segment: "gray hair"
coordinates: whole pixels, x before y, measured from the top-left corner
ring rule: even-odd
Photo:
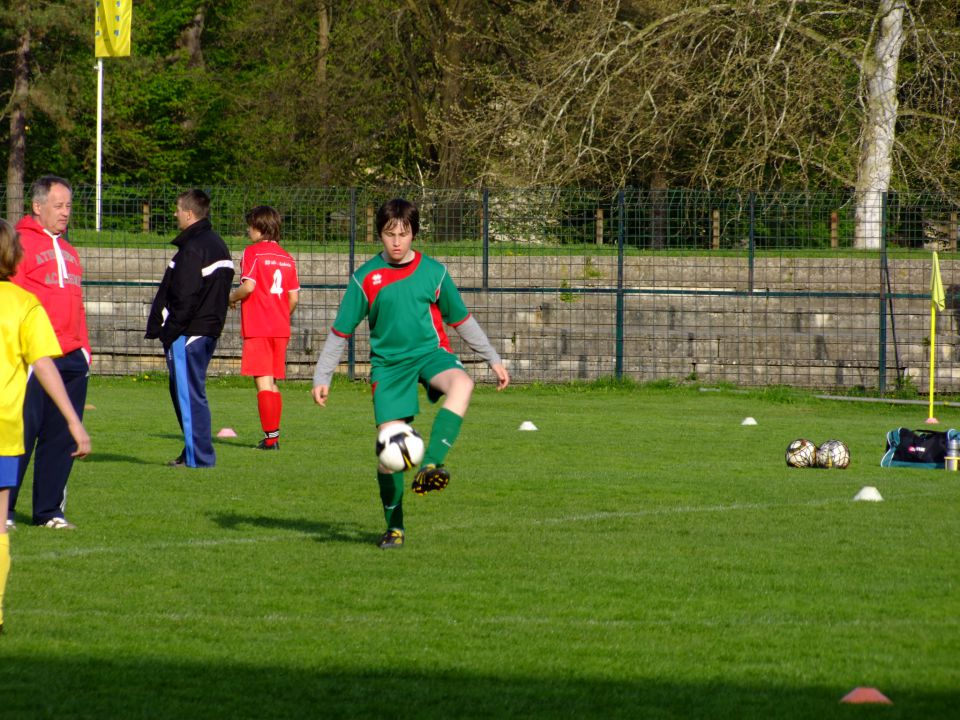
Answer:
[[[68,180],[61,177],[53,175],[45,175],[36,180],[31,187],[31,198],[33,202],[44,203],[52,187],[57,184],[65,186],[72,194],[72,187]]]

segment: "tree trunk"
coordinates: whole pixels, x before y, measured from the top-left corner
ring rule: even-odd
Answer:
[[[322,91],[325,89],[327,77],[327,60],[330,49],[330,35],[332,23],[332,8],[327,0],[320,0],[318,10],[318,47],[317,70],[317,81]]]
[[[866,110],[857,176],[855,226],[855,247],[877,249],[881,246],[882,217],[882,197],[889,187],[892,170],[892,157],[898,108],[897,89],[897,73],[901,49],[904,41],[903,28],[904,4],[901,0],[880,0],[879,11],[881,20],[872,58],[867,58],[864,69],[867,87]]]
[[[202,35],[205,23],[205,16],[206,10],[204,5],[199,5],[192,20],[182,29],[178,46],[184,50],[187,56],[187,68],[203,68],[205,64],[202,49]]]
[[[6,216],[10,222],[16,223],[24,213],[24,190],[26,135],[26,104],[28,100],[29,82],[29,71],[28,58],[31,40],[30,30],[25,28],[17,43],[14,62],[14,83],[10,106],[10,135],[6,190]]]
[[[657,169],[653,172],[650,182],[650,246],[654,249],[664,249],[667,243],[669,215],[668,198],[668,186],[666,177],[662,170]]]
[[[463,71],[464,51],[462,35],[452,23],[446,23],[441,38],[441,47],[437,48],[439,55],[437,64],[441,74],[440,112],[448,118],[463,102],[462,94],[464,90],[461,80]],[[438,180],[441,187],[459,187],[462,183],[462,174],[460,146],[443,123],[438,128]],[[459,0],[450,4],[449,11],[454,18],[460,18],[464,11],[464,3]],[[442,18],[442,10],[437,14]]]

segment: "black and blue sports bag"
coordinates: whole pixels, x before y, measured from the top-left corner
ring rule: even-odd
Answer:
[[[911,430],[901,427],[888,432],[886,436],[886,451],[881,460],[881,467],[906,467],[930,469],[944,469],[949,439],[960,439],[960,431],[953,429],[945,431]]]

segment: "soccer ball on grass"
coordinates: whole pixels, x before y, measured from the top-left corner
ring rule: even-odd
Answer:
[[[850,453],[848,447],[841,440],[828,440],[817,448],[816,455],[817,466],[824,468],[834,468],[843,469],[848,467],[850,462]]]
[[[786,464],[790,467],[802,468],[815,466],[817,457],[817,446],[811,441],[803,438],[792,441],[787,449],[785,454]]]
[[[417,466],[423,459],[425,448],[424,441],[414,428],[404,423],[393,423],[386,426],[379,432],[376,444],[376,453],[382,466],[392,472],[403,472]]]

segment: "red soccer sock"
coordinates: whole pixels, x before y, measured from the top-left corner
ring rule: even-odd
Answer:
[[[266,437],[266,445],[275,445],[279,436],[280,421],[282,410],[282,399],[279,392],[266,390],[258,392],[257,397],[261,426]]]

